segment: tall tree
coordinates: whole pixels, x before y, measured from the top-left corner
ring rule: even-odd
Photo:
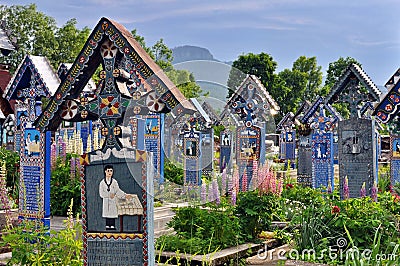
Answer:
[[[57,29],[55,33],[55,38],[57,43],[57,47],[55,48],[55,52],[51,55],[50,60],[56,69],[60,63],[67,62],[73,62],[83,47],[90,33],[90,30],[87,26],[80,30],[76,28],[77,20],[72,18],[71,20],[67,21],[65,25]]]
[[[11,32],[11,37],[15,37],[16,43],[18,47],[17,51],[12,53],[8,56],[2,58],[4,62],[9,63],[11,72],[15,71],[15,70],[26,54],[42,55],[51,58],[55,52],[54,48],[58,46],[54,33],[57,28],[55,19],[37,10],[36,4],[29,4],[31,5],[24,6],[16,5],[10,6],[0,5],[0,18],[6,21],[7,25]]]
[[[163,69],[166,69],[172,66],[173,57],[172,52],[164,42],[162,38],[154,44],[151,48],[152,54],[154,55],[154,59],[157,64]]]
[[[275,100],[279,94],[279,90],[276,90],[273,85],[275,78],[275,71],[278,63],[273,60],[272,56],[266,53],[262,53],[258,54],[249,53],[244,55],[240,55],[237,60],[233,61],[231,72],[230,72],[227,84],[229,89],[228,96],[229,97],[234,93],[236,89],[242,82],[246,76],[246,74],[251,74],[257,76]]]
[[[77,23],[76,19],[72,19],[66,22],[60,29],[56,25],[55,19],[37,10],[35,3],[27,6],[16,5],[10,6],[0,5],[0,18],[5,20],[13,38],[15,37],[18,48],[16,52],[10,54],[10,56],[3,58],[6,63],[10,64],[11,73],[15,70],[26,54],[46,56],[52,64],[55,69],[63,62],[72,62],[79,53],[91,31],[86,27],[80,30],[75,27]]]
[[[304,90],[304,94],[302,97],[303,100],[313,101],[319,93],[319,89],[322,82],[322,77],[323,75],[321,66],[318,66],[316,57],[311,57],[301,56],[293,63],[292,72],[298,71],[304,74],[306,81]]]
[[[297,69],[289,70],[291,69],[285,69],[278,74],[279,82],[274,85],[278,87],[280,93],[275,100],[280,104],[280,111],[282,116],[288,112],[295,112],[298,106],[304,99],[305,93],[307,89],[308,77],[307,73],[301,71]]]
[[[329,89],[337,82],[343,73],[347,68],[350,64],[354,63],[360,66],[361,68],[361,64],[355,59],[351,57],[345,57],[347,58],[340,57],[339,59],[333,62],[329,63],[327,74],[325,82],[325,86],[329,86]]]

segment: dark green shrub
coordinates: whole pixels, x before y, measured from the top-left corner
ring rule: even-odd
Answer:
[[[157,248],[169,251],[178,251],[193,254],[206,254],[235,245],[242,243],[240,236],[240,228],[238,219],[233,213],[232,208],[227,207],[223,209],[211,208],[203,209],[199,207],[183,207],[175,210],[176,214],[174,218],[167,225],[175,229],[176,235],[162,236],[157,241]]]
[[[164,178],[172,182],[177,184],[182,185],[184,184],[183,175],[184,177],[183,167],[177,163],[172,162],[168,160],[165,160],[164,167]]]
[[[239,222],[241,229],[241,233],[246,241],[256,240],[258,234],[263,230],[267,230],[270,226],[275,212],[279,207],[278,196],[272,193],[260,194],[257,191],[239,192],[237,203],[235,210],[235,215],[239,218]]]
[[[67,213],[71,199],[73,199],[73,203],[72,211],[75,213],[80,213],[81,201],[81,185],[79,173],[76,174],[76,176],[71,176],[71,172],[70,159],[74,156],[70,154],[67,154],[65,162],[61,157],[57,158],[56,165],[54,169],[51,173],[51,187],[50,194],[51,214],[54,215],[65,216]]]

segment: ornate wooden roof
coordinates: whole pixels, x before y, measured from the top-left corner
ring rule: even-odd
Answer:
[[[329,112],[334,120],[333,122],[335,123],[344,119],[343,118],[337,111],[334,107],[324,101],[323,97],[319,96],[317,98],[307,111],[306,111],[304,115],[301,119],[301,121],[303,124],[307,123],[311,123],[311,121],[319,110],[322,104],[324,110]]]
[[[21,90],[25,89],[30,87],[33,77],[35,79],[36,83],[34,90],[37,91],[39,87],[43,92],[43,96],[48,97],[52,96],[55,92],[60,83],[60,81],[58,77],[47,58],[42,56],[38,56],[26,55],[24,59],[20,64],[9,83],[4,92],[3,97],[7,99],[8,101],[12,99],[19,99],[21,96]]]
[[[395,117],[396,117],[399,111],[400,95],[400,67],[391,77],[385,85],[388,90],[388,92],[375,107],[373,115],[376,115],[377,119],[384,123],[391,121]]]
[[[276,126],[276,130],[277,132],[285,130],[286,127],[292,128],[294,120],[294,114],[291,112],[289,112],[285,114],[285,115]]]
[[[150,57],[124,26],[112,20],[105,18],[101,18],[89,37],[84,46],[72,65],[68,72],[67,77],[60,85],[41,116],[35,122],[36,127],[41,130],[56,130],[62,120],[61,115],[62,106],[66,101],[66,97],[73,98],[77,98],[83,90],[91,77],[102,62],[102,56],[101,49],[106,52],[104,46],[108,49],[115,49],[109,53],[117,53],[116,59],[119,63],[118,76],[123,78],[134,80],[136,100],[146,94],[151,94],[158,97],[168,109],[178,113],[182,112],[186,109],[193,110],[193,106],[170,80],[161,69]],[[128,96],[126,91],[122,91],[120,87],[121,94]]]
[[[380,96],[381,92],[378,88],[366,73],[358,65],[353,63],[349,65],[342,75],[332,88],[330,94],[326,98],[326,103],[331,104],[337,102],[345,102],[349,103],[350,107],[350,116],[357,116],[357,112],[365,102],[369,101],[374,102],[379,101]],[[368,91],[364,94],[359,85],[361,85]]]

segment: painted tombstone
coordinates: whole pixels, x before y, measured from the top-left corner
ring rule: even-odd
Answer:
[[[16,114],[15,148],[20,154],[20,172],[19,215],[19,219],[40,219],[46,226],[50,226],[50,148],[51,134],[47,133],[38,132],[33,125],[34,120],[41,114],[41,103],[42,97],[51,97],[59,84],[59,80],[47,59],[43,57],[27,55],[16,71],[15,74],[7,87],[4,94],[7,101],[16,100],[15,110]]]
[[[400,102],[400,67],[391,77],[385,85],[388,91],[386,95],[376,107],[373,113],[376,117],[378,121],[386,124],[397,119],[398,119],[399,106]],[[396,133],[390,136],[390,154],[391,180],[392,186],[400,181],[400,156],[398,146],[399,140],[398,131]]]
[[[294,128],[294,114],[289,111],[282,119],[278,124],[277,129],[280,133],[280,139],[279,148],[280,146],[279,158],[285,160],[286,164],[290,161],[292,167],[294,167],[295,163],[294,161],[296,157],[295,155],[296,143],[296,131]]]
[[[190,119],[189,124],[191,124],[191,128],[195,128],[197,130],[201,133],[200,147],[200,154],[199,158],[201,161],[199,165],[201,165],[201,174],[205,177],[211,178],[213,170],[214,150],[214,130],[212,126],[213,121],[196,98],[191,98],[190,101],[197,110]]]
[[[311,105],[308,101],[304,101],[298,109],[294,115],[294,122],[297,127],[298,140],[297,147],[297,182],[304,186],[312,187],[312,162],[311,141],[311,133],[312,131],[308,123],[302,123],[301,121],[307,111],[311,106]]]
[[[334,187],[334,170],[333,166],[334,162],[333,143],[333,132],[338,121],[342,120],[341,116],[330,104],[325,104],[323,98],[319,96],[302,118],[302,122],[308,124],[313,131],[312,136],[311,151],[312,149],[312,158],[311,162],[312,168],[312,188],[323,188],[332,191]],[[330,114],[329,115],[325,113],[326,111]]]
[[[391,177],[391,181],[392,185],[394,185],[400,182],[400,136],[396,135],[391,135],[390,138],[390,163]]]
[[[208,177],[212,177],[213,170],[214,150],[214,132],[213,128],[205,128],[201,133],[201,148],[200,146],[201,153],[201,157],[202,163],[201,161],[202,169],[202,175]]]
[[[164,114],[150,114],[142,116],[145,120],[145,134],[144,134],[146,150],[153,153],[153,165],[155,168],[155,177],[158,184],[164,183],[164,152],[163,145],[164,141],[163,136],[164,136],[163,132],[164,124]]]
[[[303,186],[312,187],[312,162],[311,139],[311,133],[310,135],[311,129],[305,130],[299,130],[298,156],[297,178],[297,182]]]
[[[231,169],[232,164],[231,160],[232,150],[233,145],[232,144],[232,132],[229,130],[225,130],[221,132],[220,137],[220,172],[221,172],[225,169],[229,170],[230,169]]]
[[[242,126],[237,129],[236,134],[236,138],[237,142],[236,147],[237,147],[236,154],[236,158],[237,164],[239,171],[239,181],[240,191],[247,191],[251,186],[252,179],[253,173],[253,160],[259,161],[260,151],[260,140],[261,130],[259,127],[253,126],[248,127],[246,126]]]
[[[118,151],[114,149],[109,149],[104,153],[98,150],[88,154],[89,163],[84,169],[84,174],[82,180],[83,197],[86,199],[83,204],[82,213],[83,222],[85,226],[84,243],[86,247],[84,254],[88,265],[128,265],[140,265],[149,260],[147,246],[152,245],[152,211],[153,206],[152,191],[152,170],[151,161],[146,158],[147,152],[130,149],[125,149]]]
[[[251,187],[251,180],[253,173],[253,161],[257,161],[257,164],[265,162],[266,147],[265,144],[265,132],[267,127],[267,123],[270,123],[273,115],[277,114],[279,107],[256,76],[248,74],[228,101],[225,109],[228,109],[238,117],[240,122],[243,126],[237,127],[236,134],[236,160],[238,165],[240,178],[240,189],[244,191]],[[242,178],[247,176],[247,180]]]
[[[343,102],[348,104],[350,113],[350,119],[339,121],[338,126],[339,175],[340,191],[342,198],[344,197],[344,188],[346,179],[348,180],[349,196],[353,198],[361,196],[360,192],[364,182],[367,195],[371,195],[372,188],[377,181],[377,167],[375,121],[367,118],[361,118],[360,111],[361,107],[368,101],[378,101],[381,93],[377,87],[363,70],[357,64],[350,64],[333,87],[330,94],[326,97],[326,103]],[[362,86],[365,90],[360,90]]]
[[[36,127],[42,131],[56,130],[62,121],[79,122],[90,120],[95,121],[99,119],[102,123],[101,134],[104,139],[103,145],[100,149],[81,156],[82,208],[83,236],[84,246],[83,255],[84,265],[154,265],[153,198],[153,170],[151,153],[138,149],[138,136],[144,133],[145,128],[139,129],[137,121],[131,119],[137,115],[146,115],[150,112],[170,112],[180,103],[185,109],[185,98],[135,40],[126,28],[114,21],[102,17],[89,37],[79,55],[67,73],[67,78],[63,80],[41,116],[35,122]],[[103,69],[100,73],[100,82],[94,98],[89,101],[82,92],[88,81],[101,63]],[[136,147],[132,147],[132,138],[125,133],[136,134]],[[103,213],[103,208],[110,210]]]
[[[184,162],[184,177],[185,185],[201,185],[202,180],[201,179],[201,154],[200,150],[201,140],[201,132],[197,132],[193,131],[188,131],[184,133],[183,140]]]

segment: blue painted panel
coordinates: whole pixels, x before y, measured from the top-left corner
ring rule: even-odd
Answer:
[[[334,179],[333,156],[333,134],[330,132],[321,134],[317,133],[312,135],[312,166],[313,188],[319,188],[323,187],[327,189],[329,182],[333,191],[334,185]]]

